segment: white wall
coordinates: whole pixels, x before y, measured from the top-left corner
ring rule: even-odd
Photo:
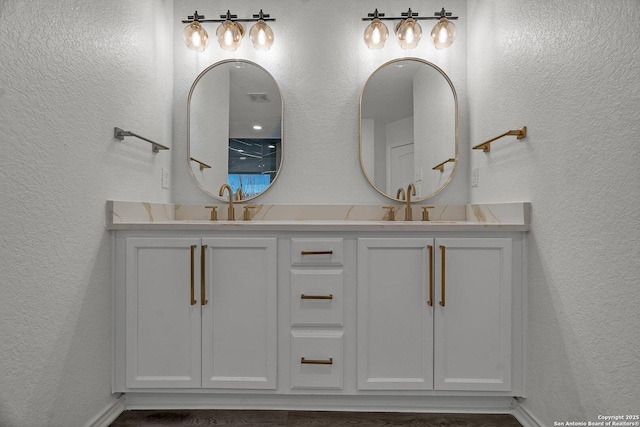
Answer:
[[[162,165],[170,166],[170,153],[151,154],[151,144],[131,138],[121,142],[113,138],[113,126],[136,132],[171,147],[172,111],[172,35],[166,30],[172,26],[172,0],[112,1],[8,1],[0,2],[0,135],[2,150],[0,157],[0,262],[2,285],[0,310],[0,426],[83,426],[115,401],[110,392],[111,353],[110,349],[111,319],[110,240],[104,227],[106,199],[169,201],[169,191],[160,188]]]
[[[472,165],[480,169],[480,185],[471,192],[475,202],[532,201],[532,230],[529,236],[527,363],[526,377],[528,394],[525,407],[547,426],[556,421],[597,421],[597,415],[637,414],[640,407],[640,325],[638,311],[640,304],[640,53],[640,1],[618,0],[609,2],[546,0],[535,1],[485,0],[469,2],[469,85],[471,144],[479,143],[505,131],[528,125],[528,138],[518,141],[512,137],[493,142],[490,153],[472,152]]]
[[[242,2],[227,0],[212,3],[206,0],[175,1],[174,8],[174,104],[173,201],[177,203],[193,203],[212,202],[199,189],[190,175],[186,159],[186,100],[191,83],[204,68],[223,59],[240,58],[254,61],[271,73],[279,85],[284,103],[283,165],[281,173],[272,188],[257,199],[256,203],[303,204],[377,204],[389,201],[370,186],[361,170],[359,159],[359,99],[366,80],[379,66],[392,59],[405,56],[414,56],[439,64],[451,78],[458,92],[461,110],[461,142],[468,137],[466,74],[466,0],[449,0],[446,7],[461,17],[458,27],[458,41],[449,49],[437,51],[428,40],[433,21],[423,24],[423,39],[417,49],[406,52],[399,48],[395,36],[391,34],[383,50],[369,50],[363,42],[363,33],[368,23],[360,20],[376,8],[390,16],[398,16],[411,5],[388,0],[373,4],[367,0],[342,1],[338,0],[312,1],[293,0],[277,1],[249,0]],[[183,24],[179,23],[195,10],[209,18],[214,18],[228,10],[239,16],[248,16],[262,9],[278,20],[271,24],[275,34],[275,43],[268,52],[256,51],[246,36],[237,52],[223,51],[212,37],[208,49],[201,53],[187,50],[182,39]],[[429,202],[465,203],[468,198],[468,176],[465,156],[448,190]],[[431,15],[442,8],[441,2],[427,1],[411,7],[422,16]],[[218,24],[204,24],[211,37]],[[394,21],[387,24],[393,32]],[[252,25],[247,23],[245,31]]]

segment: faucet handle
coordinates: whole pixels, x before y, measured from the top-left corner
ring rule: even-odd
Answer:
[[[253,209],[257,207],[256,205],[245,205],[244,208],[244,212],[243,219],[246,221],[251,221],[252,218],[251,209]]]
[[[423,206],[422,209],[423,210],[422,215],[422,221],[429,221],[429,214],[428,209],[435,208],[435,206]]]
[[[395,212],[396,206],[390,205],[388,206],[383,206],[383,209],[387,209],[388,210],[387,219],[389,221],[395,221]]]
[[[204,207],[208,209],[212,209],[211,212],[210,221],[216,221],[217,219],[217,210],[216,212],[217,206],[209,205],[207,206]]]

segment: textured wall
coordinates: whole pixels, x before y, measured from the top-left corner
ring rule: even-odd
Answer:
[[[373,71],[388,60],[408,55],[398,45],[394,35],[390,35],[384,49],[375,51],[367,48],[363,41],[363,33],[367,24],[360,19],[376,8],[390,16],[398,16],[410,6],[387,0],[374,4],[367,0],[340,1],[284,0],[280,1],[248,0],[241,3],[225,0],[213,3],[206,0],[175,1],[174,48],[174,108],[173,201],[180,203],[210,202],[198,188],[189,172],[186,157],[186,102],[191,83],[204,68],[222,59],[239,58],[254,61],[267,69],[279,84],[284,103],[284,161],[281,173],[273,188],[255,201],[259,203],[280,203],[375,204],[387,201],[370,186],[361,170],[359,159],[359,99],[366,80]],[[210,19],[229,10],[244,18],[262,9],[278,20],[271,25],[275,34],[275,43],[269,52],[256,51],[246,36],[237,52],[224,52],[213,38],[206,52],[200,53],[187,50],[182,39],[183,24],[178,23],[196,10]],[[466,73],[466,0],[451,0],[446,7],[461,17],[458,27],[458,39],[450,49],[437,51],[428,40],[433,23],[423,23],[423,41],[408,54],[436,63],[451,77],[458,92],[461,111],[461,145],[468,145]],[[449,189],[433,201],[463,203],[468,199],[468,155],[461,159],[461,165]],[[441,2],[427,1],[411,7],[422,16],[431,15],[442,8]],[[216,24],[205,24],[210,36],[215,34]],[[393,30],[393,21],[387,26]]]
[[[172,26],[172,0],[113,1],[11,1],[0,1],[0,123],[2,147],[0,158],[0,264],[2,292],[0,308],[0,423],[3,427],[82,426],[114,402],[110,394],[110,321],[111,315],[110,240],[104,228],[106,199],[169,201],[169,191],[160,189],[162,165],[170,166],[170,153],[152,154],[149,143],[128,138],[123,143],[113,138],[114,125],[136,132],[167,145],[171,145],[172,111],[172,35],[166,30]]]
[[[636,0],[618,0],[609,2],[545,0],[537,1],[488,0],[469,2],[469,92],[471,144],[476,144],[505,131],[527,124],[529,136],[519,142],[513,136],[493,143],[491,153],[472,152],[471,163],[480,170],[480,186],[472,190],[472,201],[491,202],[526,200],[532,201],[532,231],[529,238],[527,361],[527,408],[548,426],[555,421],[596,421],[599,414],[637,414],[640,407],[640,332],[638,312],[640,305],[640,154],[640,3]]]

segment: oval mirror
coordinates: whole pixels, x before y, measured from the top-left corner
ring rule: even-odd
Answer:
[[[258,196],[268,189],[277,178],[282,161],[282,129],[283,103],[279,88],[273,77],[263,68],[252,62],[244,60],[225,60],[208,67],[195,79],[188,96],[188,145],[187,154],[191,172],[201,189],[212,197],[224,201],[228,198],[219,196],[220,186],[230,184],[234,195],[238,189],[242,190],[244,200],[249,200]]]
[[[440,192],[451,180],[457,165],[458,149],[458,114],[457,97],[453,84],[446,74],[436,65],[418,58],[403,58],[390,61],[377,69],[369,78],[362,92],[360,104],[360,163],[366,178],[377,191],[389,198],[400,201],[398,194],[399,188],[406,189],[412,182],[416,189],[415,201],[426,200]]]

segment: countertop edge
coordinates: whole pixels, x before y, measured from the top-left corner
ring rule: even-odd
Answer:
[[[366,231],[397,232],[406,231],[441,232],[462,231],[466,232],[473,231],[529,231],[529,226],[525,224],[483,223],[432,223],[414,222],[416,223],[392,222],[381,224],[379,222],[371,223],[364,222],[348,224],[343,223],[331,224],[308,224],[292,222],[273,223],[245,222],[238,221],[237,223],[199,223],[163,223],[159,222],[149,223],[116,223],[108,224],[108,231],[128,230],[193,231],[276,231],[280,232],[295,231]]]

